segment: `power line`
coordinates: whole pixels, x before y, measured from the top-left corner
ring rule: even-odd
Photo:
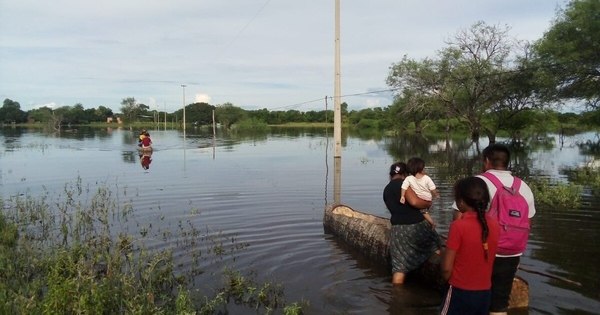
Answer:
[[[258,10],[254,15],[238,32],[231,41],[228,42],[219,53],[217,56],[217,60],[221,57],[226,50],[237,40],[246,29],[258,16],[270,2],[272,0],[267,0]]]
[[[349,94],[341,95],[341,97],[352,97],[373,94],[377,94],[385,92],[392,92],[401,89],[401,88],[397,87],[399,88],[392,88],[380,90],[366,92]],[[276,107],[271,108],[271,110],[290,108],[296,107],[312,103],[318,102],[323,100],[323,98],[320,98],[316,99],[293,104]],[[324,98],[331,100],[333,100],[333,96],[327,96]]]

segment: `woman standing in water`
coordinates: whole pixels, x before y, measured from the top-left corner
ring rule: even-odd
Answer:
[[[405,196],[406,202],[404,204],[400,202],[402,186],[403,181],[408,174],[406,164],[402,162],[398,162],[391,165],[389,173],[390,181],[385,188],[383,192],[383,198],[387,208],[391,214],[390,223],[391,221],[390,250],[392,265],[392,284],[399,285],[404,283],[406,274],[422,265],[433,253],[439,252],[441,243],[439,236],[422,214],[420,209],[431,207],[431,202],[423,200],[417,197],[413,190],[409,188],[406,192]]]

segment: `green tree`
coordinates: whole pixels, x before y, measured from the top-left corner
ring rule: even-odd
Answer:
[[[241,120],[247,117],[247,113],[245,110],[230,103],[225,103],[216,107],[215,112],[216,120],[222,124],[225,128],[229,129],[232,125]]]
[[[121,102],[121,112],[127,121],[132,122],[137,121],[136,117],[138,116],[141,111],[139,106],[136,101],[134,97],[127,97],[129,98],[124,98]]]
[[[195,103],[186,106],[186,120],[193,123],[203,125],[207,125],[212,124],[212,120],[213,110],[215,110],[215,106],[210,105],[207,103]]]
[[[68,116],[71,109],[69,106],[63,106],[52,110],[51,124],[53,125],[53,126],[55,130],[59,130],[60,131],[62,126],[64,122],[69,122],[67,118],[66,117]]]
[[[581,113],[581,120],[582,122],[591,126],[600,127],[600,108],[596,108],[596,109],[588,111]]]
[[[25,122],[27,115],[25,112],[20,109],[20,104],[7,98],[3,101],[3,105],[0,109],[0,122],[7,123],[20,123]]]
[[[270,113],[268,109],[264,108],[263,109],[255,110],[248,111],[248,117],[251,119],[256,119],[256,120],[264,122],[269,123]]]
[[[544,91],[551,96],[564,99],[573,99],[586,101],[588,105],[598,108],[600,103],[600,0],[572,0],[564,9],[559,11],[556,19],[551,27],[535,45],[535,50],[539,67],[538,76],[546,79],[547,87]]]
[[[150,107],[147,105],[142,103],[138,103],[140,104],[137,104],[136,116],[135,120],[148,121],[153,121],[155,116],[155,112],[153,112],[149,111]]]
[[[28,119],[37,122],[47,123],[47,122],[51,121],[52,115],[52,109],[48,107],[45,106],[40,108],[28,111],[27,116],[28,114]]]
[[[324,111],[316,111],[312,110],[304,113],[304,118],[306,122],[326,122],[325,120],[325,116],[326,112]],[[331,117],[333,116],[327,116],[328,120],[331,121]]]
[[[540,83],[539,79],[536,75],[536,71],[531,59],[531,47],[528,43],[524,43],[522,53],[516,56],[516,60],[509,71],[499,73],[497,83],[495,87],[496,96],[483,125],[484,130],[488,136],[490,142],[495,142],[496,135],[499,130],[508,130],[513,136],[519,136],[519,131],[535,123],[526,117],[538,117],[530,114],[523,114],[524,111],[543,109],[550,106],[552,104],[547,98],[543,98],[538,92]]]
[[[428,100],[408,102],[403,112],[412,111],[438,111],[444,107],[448,118],[456,117],[467,125],[473,140],[477,140],[481,134],[484,119],[492,107],[499,99],[497,88],[502,79],[501,74],[511,67],[508,57],[511,51],[511,46],[508,36],[508,27],[490,26],[481,21],[476,23],[468,29],[459,31],[446,48],[440,51],[436,59],[427,58],[421,61],[411,60],[405,56],[401,62],[392,65],[387,81],[388,85],[400,90],[409,90],[417,100]]]
[[[415,131],[417,133],[422,133],[425,127],[425,123],[427,120],[440,118],[445,116],[445,113],[439,105],[437,98],[421,93],[416,92],[411,90],[405,89],[401,95],[396,96],[394,102],[390,107],[390,114],[393,119],[390,124],[398,131],[405,130],[410,123],[414,123]]]
[[[284,123],[291,122],[303,122],[304,120],[304,116],[300,111],[296,110],[289,110],[285,112],[284,117]]]
[[[65,113],[65,118],[66,122],[70,123],[75,124],[87,123],[89,121],[86,120],[85,113],[85,108],[84,110],[82,103],[78,103],[73,106],[68,108],[70,109]]]
[[[111,117],[115,114],[113,112],[110,108],[103,106],[99,106],[94,112],[95,121],[106,121],[106,118]]]

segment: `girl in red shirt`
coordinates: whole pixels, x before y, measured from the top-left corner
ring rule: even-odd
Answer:
[[[459,180],[455,185],[454,190],[455,200],[459,210],[463,214],[461,218],[451,223],[445,251],[442,258],[441,268],[443,277],[448,281],[449,285],[448,291],[443,302],[441,315],[452,314],[489,314],[489,308],[491,296],[491,281],[492,269],[498,242],[499,228],[497,221],[486,214],[490,198],[486,183],[479,177],[469,177]]]

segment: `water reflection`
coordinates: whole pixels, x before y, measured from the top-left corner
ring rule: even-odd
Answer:
[[[144,150],[140,149],[139,152],[139,157],[141,165],[144,170],[148,170],[152,161],[152,158],[153,150]]]

